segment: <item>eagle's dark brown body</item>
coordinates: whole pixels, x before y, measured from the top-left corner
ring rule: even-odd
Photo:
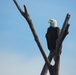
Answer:
[[[56,41],[59,35],[60,31],[59,27],[54,27],[50,26],[47,30],[46,36],[47,44],[49,50],[52,51],[56,49]]]

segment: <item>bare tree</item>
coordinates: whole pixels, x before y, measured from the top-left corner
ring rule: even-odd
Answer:
[[[64,22],[63,26],[61,30],[60,36],[58,38],[56,45],[56,51],[52,53],[49,55],[49,60],[47,57],[44,51],[43,47],[42,47],[38,37],[34,28],[34,26],[30,17],[27,10],[26,6],[24,4],[24,12],[22,11],[16,0],[13,0],[14,2],[21,14],[26,20],[31,30],[33,35],[36,42],[43,57],[46,63],[44,66],[43,71],[42,69],[41,75],[46,75],[47,71],[48,68],[49,70],[50,75],[58,75],[59,73],[59,68],[60,54],[60,48],[62,43],[64,39],[68,33],[68,29],[69,25],[68,23],[70,16],[68,13]],[[56,56],[56,60],[55,62],[54,69],[50,63],[54,55]]]

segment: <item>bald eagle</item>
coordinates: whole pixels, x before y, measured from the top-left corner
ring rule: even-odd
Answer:
[[[50,27],[47,29],[46,38],[48,48],[50,52],[53,52],[56,48],[56,42],[58,37],[60,33],[60,29],[61,28],[57,27],[57,21],[54,19],[52,19],[47,22],[50,23]]]

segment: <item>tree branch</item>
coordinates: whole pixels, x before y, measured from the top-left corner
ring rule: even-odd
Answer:
[[[68,30],[69,26],[68,22],[70,18],[70,16],[71,15],[67,14],[65,20],[63,24],[63,26],[61,30],[60,34],[58,38],[56,46],[56,50],[58,51],[64,39],[68,33]]]
[[[13,0],[14,2],[21,14],[23,14],[23,12],[20,7],[16,1],[17,0]]]
[[[27,21],[30,28],[33,34],[35,40],[39,48],[42,55],[44,59],[47,64],[48,68],[51,69],[51,66],[49,61],[42,47],[37,35],[35,30],[34,27],[34,26],[31,19],[30,18],[29,14],[28,14],[25,4],[24,6],[24,10],[25,12],[22,11],[20,7],[16,1],[17,0],[13,0],[18,9],[22,15],[26,20]]]
[[[62,44],[63,41],[68,33],[68,30],[69,26],[68,22],[70,18],[70,16],[71,15],[67,14],[64,22],[59,36],[56,44],[56,52],[52,53],[52,55],[50,52],[49,57],[50,58],[48,58],[51,63],[52,58],[55,54],[56,53],[56,65],[55,63],[56,71],[56,75],[58,75],[59,70],[59,66],[60,56],[60,48]],[[46,63],[45,63],[41,73],[40,75],[46,75],[48,69]]]

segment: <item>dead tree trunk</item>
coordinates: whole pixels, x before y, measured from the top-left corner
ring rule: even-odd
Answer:
[[[49,69],[50,75],[58,75],[58,71],[60,70],[58,68],[59,68],[59,58],[60,58],[60,53],[59,52],[61,51],[59,50],[62,43],[66,35],[67,35],[68,32],[68,27],[70,26],[68,25],[68,20],[70,19],[68,18],[68,20],[66,19],[65,21],[66,21],[66,23],[64,23],[63,27],[62,27],[62,30],[57,42],[56,52],[54,52],[50,55],[49,59],[50,58],[50,61],[49,60],[47,57],[43,49],[40,42],[35,30],[35,31],[33,23],[32,23],[32,20],[30,18],[29,14],[29,15],[25,5],[24,5],[24,12],[21,9],[16,1],[16,0],[13,0],[18,9],[23,17],[26,19],[27,22],[28,22],[28,24],[31,30],[35,40],[46,63],[46,65],[47,65],[48,69]],[[56,56],[55,68],[53,69],[50,63],[50,62],[52,58],[55,55]],[[41,75],[46,75],[44,71]],[[71,16],[68,13],[67,16],[69,15],[69,17]],[[47,70],[47,68],[46,69]],[[67,21],[66,20],[67,20]],[[66,34],[65,34],[66,33]]]
[[[66,37],[66,35],[68,34],[68,27],[69,27],[69,25],[68,22],[70,18],[70,15],[69,14],[66,15],[65,21],[64,21],[62,29],[61,30],[59,37],[58,37],[57,43],[56,43],[56,51],[58,52],[56,54],[58,55],[56,57],[57,57],[55,67],[58,68],[57,70],[59,70],[59,67],[58,67],[59,66],[59,61],[60,61],[60,55],[59,55],[60,53],[59,52],[60,50],[59,49],[60,49],[60,47],[65,37]],[[47,64],[45,63],[44,67],[43,68],[41,73],[41,75],[46,75],[48,68],[47,68]],[[53,56],[53,54],[51,54],[51,53],[49,54],[48,59],[49,59],[49,61],[51,62]],[[56,75],[58,75],[58,73]],[[57,66],[57,67],[56,66]],[[58,71],[57,71],[58,72]]]

